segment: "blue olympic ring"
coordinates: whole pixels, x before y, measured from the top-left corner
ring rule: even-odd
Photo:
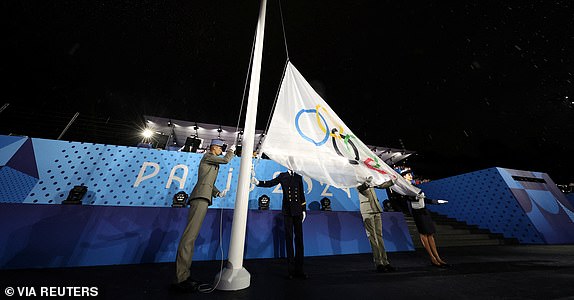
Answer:
[[[298,132],[304,139],[316,145],[316,146],[320,146],[326,143],[329,137],[329,131],[327,130],[326,129],[325,136],[322,141],[318,142],[316,142],[312,139],[304,134],[301,130],[299,126],[299,119],[303,112],[304,113],[318,113],[320,117],[325,126],[325,128],[328,128],[328,125],[326,121],[323,116],[319,113],[317,111],[316,109],[301,109],[297,114],[295,118],[295,125]]]

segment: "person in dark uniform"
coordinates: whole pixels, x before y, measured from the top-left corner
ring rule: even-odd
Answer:
[[[295,278],[306,279],[308,276],[303,270],[304,249],[302,224],[306,213],[306,204],[302,176],[290,170],[289,171],[280,173],[277,177],[271,180],[264,181],[260,181],[253,177],[252,182],[259,187],[272,187],[281,184],[283,193],[282,208],[282,212],[284,219],[285,236],[288,265],[288,275],[290,279]],[[293,246],[294,241],[295,247]]]

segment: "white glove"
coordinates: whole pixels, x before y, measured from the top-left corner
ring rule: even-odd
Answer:
[[[449,202],[446,200],[438,200],[436,201],[440,204],[444,204]]]
[[[227,148],[229,152],[230,151],[231,151],[235,153],[236,149],[236,145],[234,144],[232,145]]]
[[[306,213],[304,210],[302,213],[302,221],[303,223],[306,217]]]
[[[218,197],[222,197],[221,198],[225,197],[228,191],[226,188],[225,190],[221,191],[218,193]]]
[[[417,200],[420,200],[425,198],[425,196],[424,192],[420,192],[416,197]]]
[[[251,183],[257,186],[259,184],[259,180],[258,180],[254,177],[251,178]]]

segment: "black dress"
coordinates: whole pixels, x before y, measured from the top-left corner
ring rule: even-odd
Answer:
[[[429,211],[425,208],[417,209],[411,208],[411,213],[414,219],[417,229],[420,234],[434,234],[436,231],[434,223],[430,215]]]

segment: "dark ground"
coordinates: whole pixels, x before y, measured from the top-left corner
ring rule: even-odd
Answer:
[[[5,289],[9,287],[36,286],[79,286],[98,287],[99,299],[317,299],[365,299],[370,298],[405,299],[574,299],[574,245],[506,245],[504,246],[452,247],[440,249],[441,255],[453,266],[446,270],[432,267],[420,249],[415,252],[400,252],[388,253],[391,261],[399,270],[394,273],[377,273],[372,269],[370,254],[311,257],[306,258],[306,270],[310,277],[306,280],[289,280],[285,278],[285,267],[281,259],[263,259],[245,260],[244,265],[251,275],[251,284],[249,288],[233,292],[215,290],[211,293],[180,294],[170,290],[170,284],[174,274],[174,263],[68,268],[10,270],[0,270],[1,294],[5,298]],[[220,261],[194,261],[194,278],[204,282],[211,282],[219,270]]]

